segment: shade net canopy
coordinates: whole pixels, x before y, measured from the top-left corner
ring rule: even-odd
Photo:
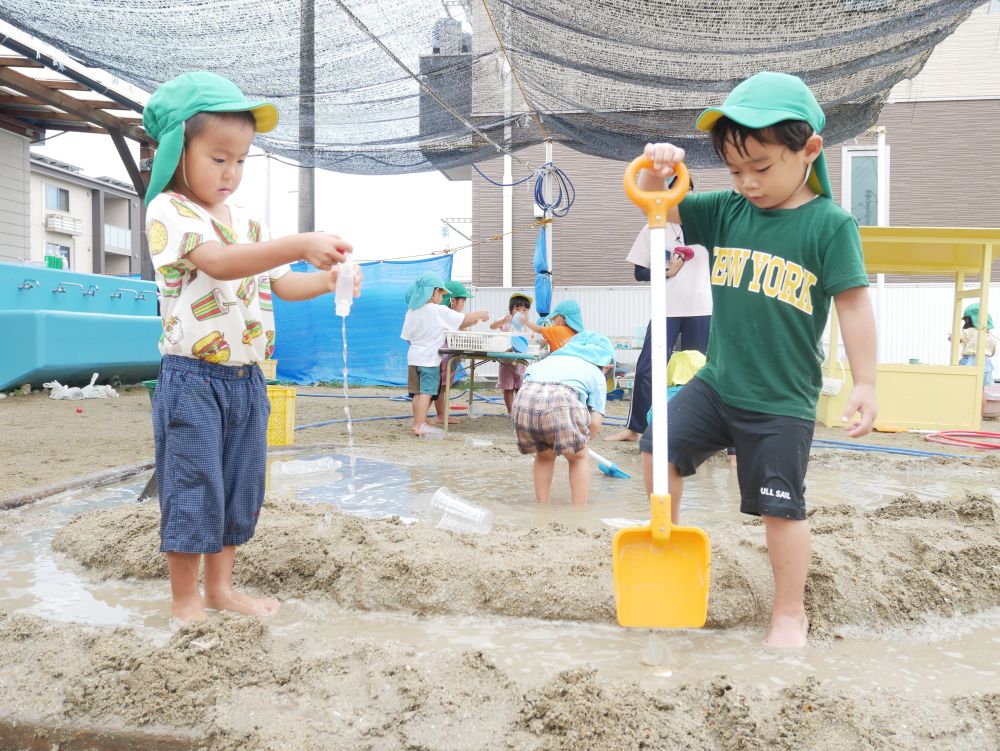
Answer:
[[[983,0],[494,0],[307,0],[104,0],[96,2],[57,0],[2,0],[0,18],[62,50],[87,65],[102,68],[150,92],[166,79],[190,70],[212,70],[232,78],[249,96],[273,101],[281,111],[278,129],[258,138],[259,146],[307,165],[348,173],[393,174],[459,167],[550,138],[586,153],[623,160],[633,157],[649,139],[668,139],[687,148],[689,166],[707,166],[715,162],[707,139],[693,130],[695,117],[704,107],[720,103],[737,82],[763,69],[799,74],[813,89],[827,113],[826,142],[834,144],[863,132],[874,123],[893,85],[918,73],[931,53]]]

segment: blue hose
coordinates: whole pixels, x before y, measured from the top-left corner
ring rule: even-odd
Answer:
[[[355,423],[371,421],[390,420],[405,419],[412,418],[413,414],[403,414],[405,415],[382,416],[362,418],[358,418],[350,420],[351,423]],[[336,419],[295,426],[296,431],[308,428],[325,426],[334,424],[347,423],[348,419],[344,418]]]
[[[944,452],[927,451],[921,450],[889,447],[866,444],[820,439],[814,439],[813,444],[821,447],[836,448],[848,450],[871,451],[881,453],[886,453],[925,457],[936,456],[955,458],[975,458],[971,455],[961,455]]]

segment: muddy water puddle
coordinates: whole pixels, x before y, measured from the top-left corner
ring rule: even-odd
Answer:
[[[422,651],[441,649],[482,650],[507,671],[529,682],[540,681],[557,670],[590,666],[607,675],[658,685],[735,674],[771,687],[801,682],[804,675],[861,687],[884,688],[916,695],[945,696],[967,690],[1000,691],[1000,609],[964,617],[934,620],[917,629],[873,634],[870,630],[844,631],[841,639],[819,643],[800,653],[773,653],[759,647],[760,631],[717,630],[658,632],[627,630],[613,625],[471,616],[418,617],[403,613],[369,613],[347,610],[325,599],[291,599],[269,623],[273,634],[319,650],[330,634],[400,641]],[[166,581],[93,581],[78,563],[51,551],[54,533],[73,515],[133,502],[146,482],[143,477],[97,490],[71,492],[3,514],[14,522],[0,549],[0,610],[33,614],[51,620],[102,626],[127,625],[158,643],[169,638],[169,588]],[[334,503],[347,512],[365,516],[408,515],[414,497],[445,485],[494,512],[495,524],[519,527],[559,521],[568,525],[598,528],[612,519],[644,519],[647,505],[638,464],[619,463],[634,476],[631,482],[593,475],[590,504],[577,509],[559,497],[542,507],[530,498],[530,459],[510,461],[508,468],[485,465],[474,478],[461,468],[405,467],[359,457],[352,472],[348,464],[321,483],[304,482],[281,489],[307,503]],[[931,500],[989,488],[950,485],[944,480],[909,488],[905,473],[888,471],[859,479],[856,471],[818,467],[810,473],[809,501],[813,506],[848,502],[862,506],[877,506],[909,490]],[[708,529],[739,517],[736,472],[721,462],[708,464],[685,488],[685,520]],[[305,458],[322,455],[303,451]]]

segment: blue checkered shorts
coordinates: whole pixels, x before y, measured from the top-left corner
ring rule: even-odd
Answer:
[[[168,355],[163,358],[153,401],[153,421],[157,478],[159,487],[161,552],[218,553],[223,547],[242,544],[252,538],[264,497],[267,452],[266,435],[270,410],[263,371],[254,365],[230,366],[210,363],[192,358]]]

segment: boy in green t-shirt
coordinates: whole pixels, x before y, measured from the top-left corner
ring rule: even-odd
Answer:
[[[876,358],[875,325],[856,220],[833,201],[819,134],[826,119],[810,89],[796,76],[763,71],[736,86],[721,107],[704,110],[696,126],[711,133],[712,144],[733,175],[734,191],[691,193],[670,212],[668,221],[682,224],[686,240],[710,248],[713,318],[706,365],[669,403],[669,489],[677,522],[684,478],[719,449],[736,446],[742,512],[762,516],[775,585],[775,598],[765,645],[781,647],[805,646],[809,624],[804,607],[805,584],[811,552],[804,498],[805,478],[821,384],[821,339],[832,301],[836,305],[854,384],[842,417],[849,436],[860,437],[870,432],[876,415],[875,380]],[[643,190],[661,190],[685,152],[669,143],[647,144],[645,152],[655,168],[640,172],[639,185]],[[641,440],[647,487],[651,481],[651,430]]]

